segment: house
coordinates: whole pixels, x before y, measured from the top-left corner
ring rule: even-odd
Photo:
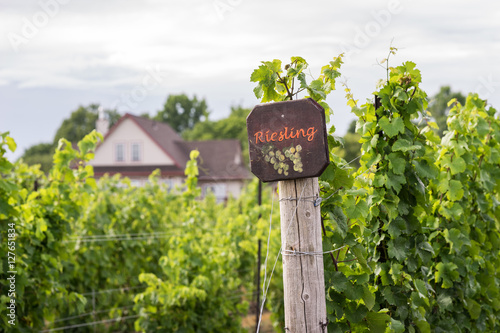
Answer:
[[[191,151],[196,149],[201,153],[198,159],[199,177],[198,182],[204,195],[209,189],[215,194],[218,200],[224,200],[231,195],[237,197],[246,181],[251,179],[251,174],[243,163],[240,142],[235,140],[185,141],[167,124],[129,114],[125,114],[113,127],[108,130],[107,121],[101,114],[96,124],[96,129],[104,135],[104,141],[97,147],[94,158],[90,163],[94,168],[94,172],[96,179],[106,174],[113,175],[118,173],[129,178],[133,185],[140,186],[146,182],[152,171],[160,169],[161,181],[172,187],[184,184],[184,170]]]

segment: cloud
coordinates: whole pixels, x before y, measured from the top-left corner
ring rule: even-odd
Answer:
[[[500,54],[500,2],[493,0],[482,1],[480,5],[469,0],[423,1],[392,0],[382,1],[361,0],[356,2],[323,0],[307,3],[297,0],[197,0],[175,1],[154,0],[64,1],[55,14],[15,51],[8,37],[9,32],[21,35],[27,23],[44,10],[40,4],[55,0],[13,2],[1,0],[0,30],[6,32],[0,39],[0,91],[16,91],[26,99],[32,91],[58,91],[45,101],[42,94],[37,95],[38,103],[49,109],[56,108],[54,97],[62,91],[69,96],[56,117],[63,117],[69,106],[100,98],[108,103],[142,85],[149,70],[154,69],[164,78],[137,106],[138,111],[155,111],[153,102],[161,101],[167,94],[184,92],[206,97],[215,113],[229,112],[229,105],[242,101],[250,105],[257,102],[252,93],[253,86],[248,77],[262,60],[281,59],[286,62],[291,56],[304,56],[309,63],[311,75],[318,76],[321,67],[348,46],[355,51],[346,60],[341,72],[358,99],[370,98],[378,79],[385,76],[385,70],[375,64],[387,55],[391,39],[399,51],[391,60],[391,66],[412,59],[422,71],[425,89],[432,95],[441,85],[451,84],[453,89],[471,91],[492,75],[493,82],[500,81],[497,59]],[[338,123],[347,123],[352,118],[339,90],[331,99]],[[11,111],[22,115],[21,104],[12,103]],[[498,106],[500,94],[492,94],[489,98]],[[13,119],[7,126],[17,127]],[[389,10],[399,5],[401,10]],[[343,125],[337,127],[342,134]]]

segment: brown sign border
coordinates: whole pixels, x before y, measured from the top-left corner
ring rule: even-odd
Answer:
[[[256,105],[247,118],[247,124],[251,172],[264,182],[305,178],[320,176],[329,164],[329,153],[324,109],[311,98],[296,100]]]

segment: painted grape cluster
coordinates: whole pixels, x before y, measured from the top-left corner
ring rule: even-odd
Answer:
[[[290,166],[287,160],[292,161],[293,166],[293,170],[300,173],[303,172],[303,165],[300,154],[302,147],[299,143],[299,145],[286,148],[282,151],[278,149],[275,149],[271,146],[264,148],[262,152],[264,156],[265,161],[272,164],[275,170],[280,174],[289,175]]]

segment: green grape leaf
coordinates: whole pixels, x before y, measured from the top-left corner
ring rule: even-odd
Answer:
[[[352,300],[359,300],[363,298],[363,286],[359,285],[352,285],[344,291],[344,293],[347,299]]]
[[[407,229],[406,221],[401,217],[399,216],[394,219],[394,220],[390,221],[387,227],[387,229],[392,238],[395,239],[401,235],[402,233],[406,233]]]
[[[390,322],[391,317],[387,314],[382,312],[368,312],[366,316],[366,319],[371,332],[376,333],[383,333],[385,332],[389,322]]]
[[[6,136],[5,139],[5,141],[8,147],[11,152],[15,152],[15,151],[17,147],[16,143],[12,137]]]
[[[459,274],[457,270],[459,268],[453,263],[445,263],[441,262],[436,265],[436,269],[435,276],[436,283],[440,283],[442,281],[441,287],[446,289],[452,287],[454,281],[459,281]]]
[[[405,126],[402,118],[393,118],[391,122],[386,116],[383,116],[379,121],[379,125],[386,134],[391,138],[395,136],[399,133],[404,133]]]
[[[404,261],[407,257],[409,248],[409,244],[405,238],[398,238],[396,239],[391,239],[388,243],[388,251],[389,257],[394,258],[395,258],[400,262]]]
[[[388,188],[393,188],[396,193],[399,193],[402,187],[402,185],[406,183],[406,179],[405,177],[401,175],[397,175],[393,173],[388,173],[387,177],[387,181],[386,183]]]
[[[375,299],[375,294],[371,292],[367,285],[364,285],[363,288],[363,300],[368,310],[372,310],[375,304],[376,298]]]
[[[437,302],[442,311],[448,310],[452,310],[453,306],[453,299],[449,296],[445,294],[441,293],[439,293],[437,298]]]
[[[270,71],[266,65],[260,65],[258,68],[253,71],[250,78],[251,82],[258,82],[266,80],[269,78]]]
[[[363,269],[364,267],[364,271],[368,273],[369,272],[371,273],[370,267],[367,264],[367,259],[366,261],[367,254],[366,249],[360,244],[356,244],[358,245],[353,246],[350,248],[354,255],[355,255],[358,262]]]
[[[404,324],[399,321],[392,318],[390,318],[390,324],[389,329],[394,333],[404,333],[405,331],[405,329]]]
[[[383,157],[379,154],[375,154],[377,155],[373,155],[366,163],[366,168],[370,168],[373,165],[379,163],[382,158]]]
[[[462,233],[458,229],[454,228],[450,229],[446,229],[443,231],[443,235],[448,243],[450,244],[450,252],[451,254],[453,250],[454,251],[458,254],[465,242],[463,239]]]
[[[1,179],[0,180],[0,188],[6,191],[7,192],[11,192],[17,190],[18,190],[18,186],[14,183],[13,182]]]
[[[416,324],[419,329],[421,333],[431,333],[431,329],[430,325],[427,321],[423,320],[418,320],[416,323]]]
[[[387,302],[392,305],[396,305],[394,294],[391,289],[391,287],[387,286],[382,290],[382,294]]]
[[[282,71],[281,67],[282,63],[281,60],[277,59],[274,59],[272,62],[268,61],[263,62],[269,69],[271,71],[275,73],[281,73]]]
[[[346,213],[348,218],[352,219],[356,219],[363,218],[367,216],[369,212],[367,203],[364,199],[360,199],[356,203],[354,198],[352,196],[349,202],[349,206],[346,207]]]
[[[326,98],[326,93],[323,81],[320,79],[315,79],[317,80],[313,80],[307,88],[307,90],[311,97],[312,98],[316,101],[318,101],[322,100]]]
[[[450,165],[450,169],[453,176],[454,175],[465,171],[466,167],[466,165],[465,160],[461,157],[455,157],[451,163]]]
[[[466,168],[466,164],[465,160],[461,157],[455,156],[452,160],[450,156],[445,156],[442,161],[443,166],[446,167],[450,168],[451,175],[455,175],[464,172]]]
[[[481,313],[481,308],[480,304],[476,301],[472,299],[467,299],[466,302],[466,306],[469,313],[472,319],[474,320],[478,319]]]
[[[338,231],[342,238],[346,237],[348,231],[347,218],[343,212],[342,208],[339,206],[334,206],[333,211],[329,212],[330,216],[330,217],[336,224],[336,231]]]
[[[356,323],[361,322],[361,321],[366,315],[368,311],[366,307],[362,304],[358,304],[355,302],[351,302],[347,304],[349,305],[345,311],[346,318],[352,323]]]
[[[415,170],[419,177],[425,179],[425,178],[429,178],[431,179],[437,177],[439,173],[439,171],[435,165],[433,164],[429,164],[427,160],[413,160],[412,163],[415,168]]]
[[[339,271],[334,271],[332,277],[331,282],[334,289],[339,292],[344,292],[347,288],[351,288],[353,286],[352,285],[347,278],[343,273]]]
[[[389,168],[392,169],[394,174],[402,175],[404,172],[406,165],[406,160],[400,157],[400,155],[396,153],[390,153],[386,158],[388,159],[389,163]]]
[[[405,152],[409,151],[418,150],[422,148],[420,145],[412,145],[409,140],[403,139],[399,139],[393,144],[392,149],[394,151],[400,151]]]
[[[480,117],[478,117],[477,120],[477,127],[476,127],[478,135],[481,137],[487,137],[485,136],[489,133],[490,127],[488,123],[484,118]]]
[[[428,292],[426,287],[425,282],[419,279],[416,279],[413,281],[416,289],[420,295],[420,297],[424,297],[427,298]]]
[[[447,196],[450,201],[457,201],[463,198],[464,192],[461,182],[456,180],[450,180],[449,183],[449,187],[447,192],[446,193]]]

